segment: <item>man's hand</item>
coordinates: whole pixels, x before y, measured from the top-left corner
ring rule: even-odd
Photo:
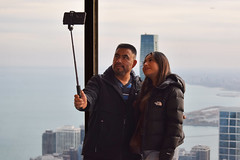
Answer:
[[[186,119],[187,118],[186,115],[183,115],[183,119]]]
[[[81,97],[80,99],[79,95],[74,95],[74,105],[76,109],[85,109],[87,106],[87,98],[83,91],[81,91]]]

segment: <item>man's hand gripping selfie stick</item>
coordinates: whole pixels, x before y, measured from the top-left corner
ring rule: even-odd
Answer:
[[[81,88],[79,84],[78,77],[76,61],[76,59],[74,47],[73,37],[72,32],[74,23],[75,24],[83,24],[85,23],[86,13],[84,12],[79,12],[69,11],[71,12],[66,12],[64,13],[63,24],[66,25],[67,23],[71,36],[72,49],[73,53],[74,64],[76,79],[77,86],[76,84],[77,93],[79,96],[80,98],[81,96]]]

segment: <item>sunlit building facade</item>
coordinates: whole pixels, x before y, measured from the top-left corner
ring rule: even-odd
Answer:
[[[141,34],[141,40],[140,57],[140,73],[139,71],[141,79],[144,80],[145,77],[143,71],[142,72],[143,63],[144,59],[147,54],[151,52],[159,50],[158,49],[158,35],[147,34],[143,34],[142,36]]]
[[[192,154],[193,153],[195,153],[196,157],[196,160],[210,160],[210,148],[207,146],[201,145],[197,145],[195,146],[191,149]]]
[[[56,153],[63,153],[63,151],[69,150],[71,148],[78,149],[78,148],[80,144],[81,134],[80,128],[74,128],[74,126],[64,126],[56,130]]]
[[[240,160],[240,107],[238,108],[225,108],[220,110],[219,113],[219,160]]]
[[[181,149],[179,156],[179,159],[177,160],[210,160],[210,147],[203,145],[197,145],[193,147],[192,148],[190,152],[186,152],[185,149]]]

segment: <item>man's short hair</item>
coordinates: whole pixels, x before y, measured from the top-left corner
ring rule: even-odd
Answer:
[[[122,43],[118,45],[116,49],[116,50],[120,48],[123,48],[130,49],[135,56],[137,55],[137,51],[135,47],[133,45],[125,43]]]

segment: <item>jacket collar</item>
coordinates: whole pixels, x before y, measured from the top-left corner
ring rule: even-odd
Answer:
[[[116,82],[114,72],[112,68],[112,66],[110,66],[109,68],[108,66],[108,70],[107,68],[104,73],[101,75],[103,80],[110,85],[118,92],[121,97],[122,97],[122,95],[121,91]],[[132,82],[132,88],[131,92],[135,95],[139,93],[141,88],[141,83],[142,85],[140,77],[135,75],[134,71],[131,71],[130,76],[131,74]]]
[[[184,94],[185,90],[185,83],[183,79],[179,76],[176,74],[171,74],[167,76],[165,81],[161,84],[155,88],[162,89],[164,89],[169,86],[172,85],[181,89]]]
[[[102,76],[103,76],[103,79],[109,83],[113,84],[115,83],[114,79],[115,77],[114,72],[112,68],[112,65],[108,67],[105,71]],[[135,81],[137,86],[138,84],[138,87],[141,87],[141,82],[142,82],[139,76],[136,76],[135,72],[132,70],[130,73],[130,74],[131,77],[134,83]]]

